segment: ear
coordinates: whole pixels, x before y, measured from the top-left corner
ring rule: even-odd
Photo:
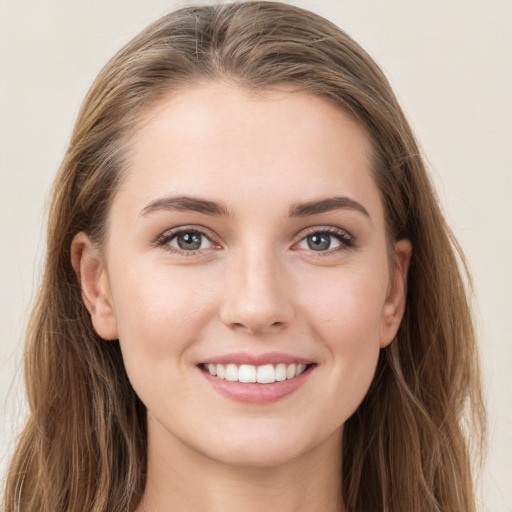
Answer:
[[[384,348],[392,342],[397,332],[405,310],[407,290],[407,276],[412,254],[412,245],[408,239],[403,239],[395,242],[394,253],[394,263],[388,291],[385,304],[383,310],[383,314],[381,326],[380,347]]]
[[[107,272],[101,253],[97,245],[90,240],[85,233],[79,232],[73,239],[71,246],[71,262],[81,289],[82,298],[90,314],[94,328],[99,336],[107,340],[118,339],[118,333],[115,312],[111,295]]]

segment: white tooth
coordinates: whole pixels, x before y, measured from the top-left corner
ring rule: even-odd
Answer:
[[[218,378],[224,379],[225,377],[225,369],[224,365],[220,364],[217,364],[216,367],[216,373]]]
[[[275,380],[278,381],[282,381],[286,380],[287,373],[286,364],[282,363],[281,363],[276,366],[275,375]]]
[[[258,366],[257,371],[257,383],[271,383],[275,382],[275,372],[273,364],[266,364],[268,365]]]
[[[211,375],[215,376],[217,375],[217,371],[216,366],[215,364],[208,364],[207,366],[208,370]]]
[[[298,364],[300,365],[297,365],[296,374],[296,376],[301,375],[299,374],[303,373],[306,368],[306,366],[302,364]]]
[[[238,381],[238,367],[234,364],[228,364],[226,367],[225,378],[226,380],[231,381]]]
[[[238,381],[245,383],[255,383],[257,374],[256,367],[252,365],[244,364],[239,366],[238,375]]]
[[[290,364],[287,368],[286,375],[287,379],[291,379],[295,377],[296,373],[296,364]]]

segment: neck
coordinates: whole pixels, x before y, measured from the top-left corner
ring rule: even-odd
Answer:
[[[169,512],[183,510],[190,512],[208,511],[213,512],[266,512],[273,509],[282,512],[344,512],[341,496],[341,432],[337,431],[328,439],[292,460],[276,465],[262,467],[232,466],[210,459],[188,447],[170,435],[168,447],[154,446],[149,435],[148,454],[148,476],[142,501],[136,512]]]

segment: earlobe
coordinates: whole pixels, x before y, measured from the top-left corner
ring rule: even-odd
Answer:
[[[81,289],[82,298],[91,316],[92,323],[98,335],[107,340],[118,339],[118,334],[114,308],[112,300],[106,267],[99,249],[84,232],[79,232],[73,239],[71,246],[71,262]]]
[[[393,272],[386,300],[383,311],[381,330],[380,347],[384,348],[392,342],[397,332],[404,314],[405,310],[407,294],[407,277],[412,255],[412,243],[407,239],[402,239],[395,243]]]

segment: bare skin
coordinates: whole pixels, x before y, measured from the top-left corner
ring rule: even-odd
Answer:
[[[265,512],[271,510],[306,512],[316,511],[335,512],[344,511],[340,495],[341,451],[333,452],[331,446],[340,442],[339,433],[335,432],[336,439],[328,439],[322,445],[298,458],[273,467],[231,467],[213,460],[205,460],[190,449],[172,441],[164,452],[171,458],[168,460],[159,454],[149,465],[150,469],[145,496],[137,512],[168,511],[190,510],[195,511],[205,510],[213,512],[237,512],[241,510],[252,512]],[[185,464],[176,464],[177,459]]]
[[[98,248],[82,233],[75,237],[72,248],[73,264],[82,284],[83,296],[97,331],[104,339],[119,339],[129,379],[148,411],[148,479],[139,512],[200,511],[340,512],[341,444],[343,425],[364,398],[374,374],[380,350],[392,342],[402,318],[405,301],[405,282],[412,249],[407,239],[394,243],[390,262],[383,209],[371,171],[371,148],[360,125],[323,99],[285,89],[251,95],[236,86],[223,83],[206,83],[168,95],[148,116],[132,143],[130,165],[110,208],[106,245]],[[220,394],[203,362],[219,357],[267,357],[272,351],[309,362],[300,387],[274,401],[252,402]]]

